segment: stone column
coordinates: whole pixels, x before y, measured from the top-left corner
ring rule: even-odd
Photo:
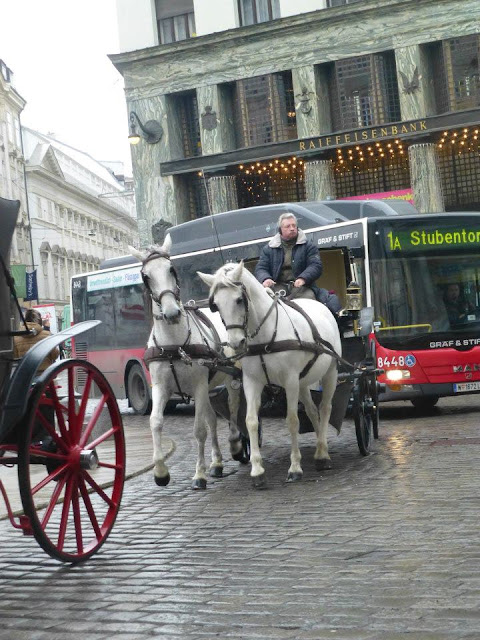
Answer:
[[[327,79],[325,71],[322,66],[309,65],[292,69],[292,76],[296,114],[297,134],[299,139],[312,137],[331,132],[332,129]]]
[[[331,160],[314,160],[305,162],[305,180],[306,200],[311,201],[324,200],[329,196],[336,197],[336,191],[335,181],[333,173],[333,164]]]
[[[216,176],[208,179],[208,188],[211,212],[214,214],[227,211],[238,209],[238,203],[235,176]]]
[[[409,156],[410,175],[414,198],[415,205],[420,213],[426,213],[441,212],[445,211],[444,203],[441,185],[438,156],[435,144],[430,143],[411,145],[408,150]]]
[[[401,115],[401,120],[414,120],[435,114],[435,101],[433,83],[429,82],[432,77],[432,70],[425,49],[418,45],[395,48],[395,53],[397,72],[397,77],[400,101]]]
[[[227,89],[219,85],[208,85],[206,86],[197,88],[197,97],[200,127],[202,150],[202,155],[209,155],[231,150],[235,148],[235,137],[232,110]]]

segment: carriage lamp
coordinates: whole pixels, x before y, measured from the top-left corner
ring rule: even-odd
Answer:
[[[346,308],[350,310],[360,310],[362,307],[362,296],[360,287],[357,283],[352,281],[348,286],[346,292]]]
[[[131,145],[137,145],[140,141],[141,137],[143,137],[147,143],[152,144],[158,143],[161,139],[163,135],[163,129],[160,123],[156,120],[150,120],[143,124],[135,111],[130,111],[130,132],[128,138]],[[137,132],[137,124],[139,128],[139,132]]]

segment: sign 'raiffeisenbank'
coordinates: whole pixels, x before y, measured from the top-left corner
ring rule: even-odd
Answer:
[[[355,130],[348,132],[344,132],[333,135],[327,135],[298,141],[299,151],[305,151],[332,147],[357,143],[363,143],[380,139],[384,139],[402,135],[427,131],[427,120],[419,120],[382,126],[372,127],[361,130]]]
[[[125,269],[97,275],[93,274],[87,277],[87,291],[90,292],[119,287],[136,285],[141,283],[140,266]]]

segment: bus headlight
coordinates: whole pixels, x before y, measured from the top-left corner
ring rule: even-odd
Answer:
[[[410,371],[408,370],[392,369],[393,370],[388,370],[386,373],[386,377],[387,381],[397,381],[410,378]]]

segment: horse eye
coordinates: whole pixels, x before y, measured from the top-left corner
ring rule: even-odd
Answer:
[[[236,304],[239,305],[243,303],[243,298],[240,297],[236,299]]]
[[[170,272],[173,276],[175,273],[175,271],[173,266],[171,266],[170,268]]]

